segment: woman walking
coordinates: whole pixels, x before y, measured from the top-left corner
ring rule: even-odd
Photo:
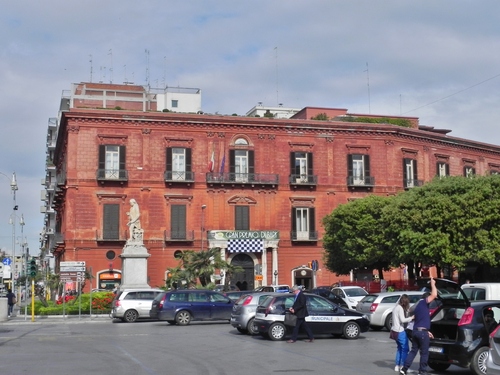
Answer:
[[[413,316],[407,317],[410,304],[408,296],[409,295],[403,294],[400,299],[398,303],[394,308],[392,312],[392,326],[391,330],[397,332],[397,337],[396,341],[397,345],[397,349],[395,359],[395,371],[398,373],[404,364],[407,356],[409,352],[409,347],[407,333],[406,335],[404,324],[410,322],[413,318]]]

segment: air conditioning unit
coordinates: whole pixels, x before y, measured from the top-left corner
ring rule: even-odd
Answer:
[[[54,232],[55,232],[53,228],[48,228],[46,232],[48,234],[54,234]]]

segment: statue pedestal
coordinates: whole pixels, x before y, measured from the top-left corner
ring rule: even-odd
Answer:
[[[130,240],[129,239],[123,249],[123,253],[119,256],[122,258],[122,282],[119,289],[147,289],[152,288],[148,285],[147,278],[147,260],[150,256],[141,239],[138,241]]]

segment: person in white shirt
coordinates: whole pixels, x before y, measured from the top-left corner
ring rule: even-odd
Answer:
[[[397,340],[396,338],[397,347],[395,359],[395,371],[398,373],[403,366],[407,356],[408,356],[409,350],[408,338],[405,329],[404,324],[409,322],[414,318],[411,316],[407,317],[410,304],[408,296],[409,295],[403,294],[400,299],[398,303],[394,308],[392,312],[392,326],[391,331],[397,332]]]

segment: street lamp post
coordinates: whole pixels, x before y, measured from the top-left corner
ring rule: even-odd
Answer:
[[[202,211],[201,220],[201,250],[203,253],[204,245],[204,234],[205,230],[204,226],[205,214],[206,205],[202,205],[201,207]]]
[[[277,285],[277,280],[278,272],[276,269],[274,272],[274,285]]]

